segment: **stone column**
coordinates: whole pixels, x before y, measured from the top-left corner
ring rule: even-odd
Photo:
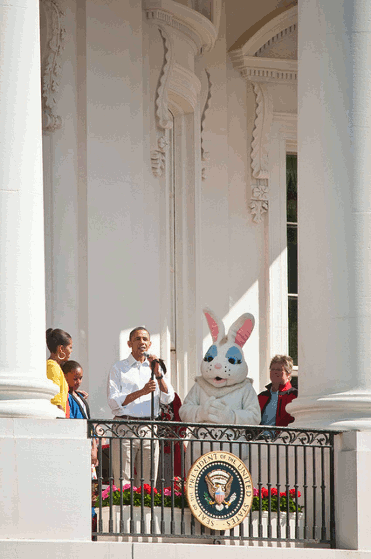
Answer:
[[[299,353],[300,375],[299,397],[289,408],[296,419],[294,426],[331,427],[362,429],[371,428],[371,125],[371,2],[363,0],[299,0],[299,83],[298,87],[299,221]]]
[[[0,0],[0,111],[1,117],[0,140],[0,366],[0,417],[55,417],[59,410],[49,402],[56,391],[55,385],[46,378],[44,258],[41,108],[39,10],[39,0],[17,0],[11,3],[6,0]]]

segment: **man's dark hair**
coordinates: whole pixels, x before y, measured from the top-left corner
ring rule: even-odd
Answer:
[[[66,374],[74,370],[80,368],[82,371],[82,369],[81,365],[77,362],[73,360],[68,360],[70,361],[65,362],[61,367],[64,374]]]
[[[148,335],[150,339],[150,334],[148,330],[143,326],[140,326],[135,328],[130,332],[129,336],[129,340],[130,342],[132,338],[137,331],[142,330],[146,331],[148,334]]]

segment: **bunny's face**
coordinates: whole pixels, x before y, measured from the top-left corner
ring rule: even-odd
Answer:
[[[237,345],[230,345],[226,343],[222,345],[212,345],[208,350],[205,355],[201,365],[201,372],[204,379],[209,383],[216,387],[221,387],[233,385],[241,382],[247,377],[248,368],[241,350]]]
[[[203,377],[207,382],[216,387],[230,386],[241,382],[246,378],[248,370],[242,351],[242,347],[250,336],[255,324],[253,315],[246,313],[240,316],[231,326],[226,337],[223,322],[209,309],[203,309],[214,344],[207,351],[201,365],[201,372]]]

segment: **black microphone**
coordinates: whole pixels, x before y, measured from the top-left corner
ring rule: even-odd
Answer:
[[[143,354],[145,357],[146,358],[148,359],[150,355],[149,353],[145,352]]]

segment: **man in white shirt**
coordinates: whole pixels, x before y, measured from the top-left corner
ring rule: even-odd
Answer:
[[[175,396],[174,391],[170,383],[165,381],[162,371],[155,355],[146,356],[151,344],[149,332],[143,327],[137,327],[130,333],[128,344],[132,351],[128,358],[118,362],[111,368],[108,378],[107,391],[108,402],[116,420],[135,419],[151,419],[151,394],[154,393],[154,419],[160,414],[160,403],[168,404],[172,402]],[[150,438],[151,430],[144,426],[140,431],[144,438],[135,437],[129,428],[120,428],[120,434],[126,438],[121,439],[122,453],[120,469],[120,444],[119,439],[112,439],[113,474],[115,483],[119,488],[120,476],[124,485],[130,483],[131,473],[130,452],[136,472],[134,483],[138,487],[142,482],[150,484],[152,476],[156,485],[158,462],[158,442]],[[151,380],[151,362],[155,360],[154,371],[155,379]],[[151,462],[153,470],[151,473]]]

